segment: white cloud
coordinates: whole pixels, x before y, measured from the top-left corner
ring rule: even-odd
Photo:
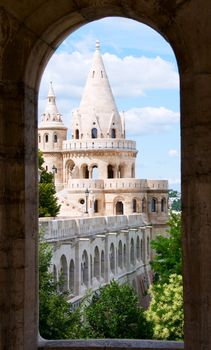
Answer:
[[[168,151],[168,155],[171,157],[178,157],[179,155],[178,151],[175,149],[171,149]]]
[[[179,123],[179,113],[168,109],[164,107],[157,107],[159,108],[151,107],[146,107],[142,108],[133,108],[129,110],[125,113],[126,126],[126,130],[131,134],[135,135],[151,133],[158,133],[167,131],[171,129],[173,125]]]

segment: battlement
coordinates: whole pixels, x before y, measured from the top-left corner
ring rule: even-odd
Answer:
[[[133,150],[131,151],[136,151],[136,142],[131,140],[119,139],[103,139],[97,138],[99,139],[93,139],[79,140],[73,139],[75,140],[67,140],[63,141],[63,150],[93,150],[91,149],[98,150],[105,150],[103,151],[110,150],[119,150],[123,151],[124,150],[128,151]]]

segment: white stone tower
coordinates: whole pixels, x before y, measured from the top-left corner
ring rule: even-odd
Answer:
[[[62,173],[63,165],[63,161],[62,152],[63,142],[67,137],[67,129],[64,125],[62,121],[62,115],[58,111],[56,103],[56,97],[53,89],[52,82],[50,84],[45,111],[41,117],[41,122],[39,126],[38,141],[38,145],[39,149],[43,152],[45,161],[45,166],[47,171],[52,171],[53,168],[56,169],[56,184],[60,185],[63,181],[63,171]]]
[[[58,170],[55,178],[58,199],[61,205],[60,216],[105,216],[140,213],[147,215],[149,211],[150,220],[165,222],[167,214],[168,181],[141,180],[135,178],[135,162],[137,153],[135,141],[125,139],[125,127],[124,116],[119,114],[114,99],[100,52],[100,45],[97,40],[92,65],[87,80],[80,104],[78,109],[73,112],[72,125],[72,140],[66,140],[66,129],[61,120],[61,116],[56,108],[55,97],[51,84],[50,88],[46,110],[43,115],[39,130],[39,147],[43,152],[46,164],[50,172],[54,164]],[[57,135],[57,142],[55,142],[55,135]]]

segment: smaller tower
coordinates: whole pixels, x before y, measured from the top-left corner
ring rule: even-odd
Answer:
[[[56,97],[53,89],[52,82],[50,82],[49,90],[47,100],[45,111],[41,117],[41,122],[38,129],[38,147],[43,153],[45,161],[44,165],[48,171],[52,171],[53,165],[56,169],[55,180],[56,185],[63,183],[62,166],[62,147],[63,141],[67,139],[67,129],[64,125],[62,121],[62,115],[58,111],[56,103]]]

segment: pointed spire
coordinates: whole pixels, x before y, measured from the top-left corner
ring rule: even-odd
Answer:
[[[82,97],[79,108],[79,113],[80,111],[82,125],[84,130],[86,129],[86,135],[90,135],[90,131],[96,123],[96,117],[98,117],[100,130],[102,130],[101,137],[109,137],[110,133],[108,131],[109,127],[109,123],[112,115],[114,115],[113,126],[111,127],[118,129],[120,134],[122,134],[122,125],[120,116],[118,112],[112,92],[101,55],[100,50],[100,43],[97,39],[96,43],[96,47],[91,68],[89,72],[87,80]]]
[[[57,127],[60,126],[64,127],[61,117],[61,115],[58,111],[56,103],[56,96],[54,92],[52,81],[51,80],[49,87],[46,104],[45,111],[42,115],[42,119],[40,125],[40,127],[49,127],[53,126]]]

